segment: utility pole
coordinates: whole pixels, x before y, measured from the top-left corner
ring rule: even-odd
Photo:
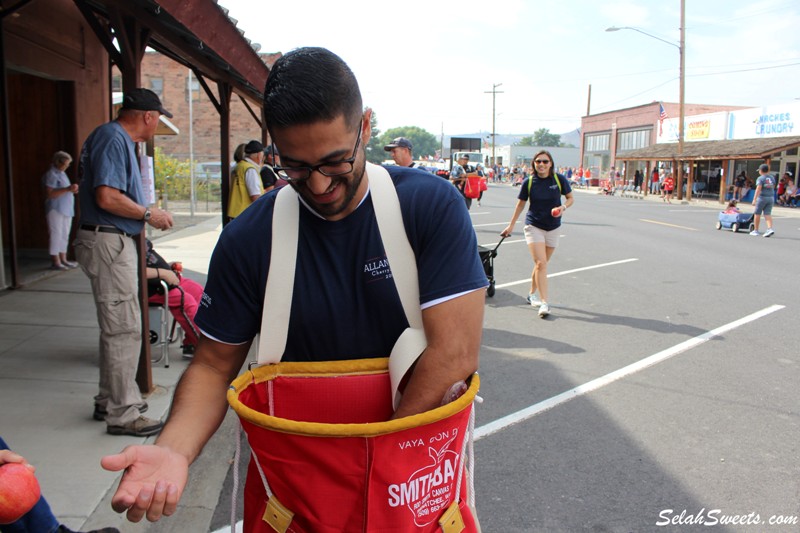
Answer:
[[[682,193],[683,171],[684,164],[683,160],[684,138],[685,104],[685,0],[681,0],[680,5],[680,39],[678,48],[680,53],[679,90],[679,121],[678,144],[677,150],[678,158],[678,172],[677,176],[678,192],[678,199],[682,199]],[[691,180],[693,169],[689,168],[689,183],[687,187],[687,196],[691,199]]]
[[[592,87],[590,83],[588,86],[587,105],[586,116],[587,116],[591,115],[590,108],[591,110],[591,97]]]
[[[491,93],[493,97],[492,118],[492,164],[493,168],[496,164],[495,149],[496,123],[496,94],[504,92],[502,91],[497,91],[497,87],[501,86],[503,83],[493,84],[492,91],[485,91],[486,95],[487,94]]]

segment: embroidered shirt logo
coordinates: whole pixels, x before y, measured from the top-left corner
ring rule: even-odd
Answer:
[[[386,256],[385,255],[381,257],[369,259],[365,264],[363,270],[367,283],[392,278],[392,273]]]

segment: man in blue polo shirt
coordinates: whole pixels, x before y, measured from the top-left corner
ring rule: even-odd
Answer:
[[[322,48],[300,48],[281,57],[274,65],[265,89],[264,113],[273,141],[281,153],[281,165],[275,170],[299,195],[299,234],[295,278],[283,361],[351,359],[387,356],[407,324],[375,217],[365,153],[371,136],[371,110],[364,111],[360,91],[351,69],[337,56]],[[129,446],[123,453],[103,458],[103,466],[110,470],[127,470],[111,503],[131,520],[156,519],[173,513],[187,481],[188,467],[219,426],[227,411],[226,390],[241,368],[260,325],[269,268],[274,205],[279,193],[272,192],[251,206],[225,228],[213,254],[204,295],[195,321],[204,335],[175,393],[169,419],[154,446]],[[405,232],[417,263],[421,314],[428,344],[410,373],[394,418],[417,414],[440,406],[447,389],[477,371],[487,279],[478,255],[475,233],[462,198],[451,184],[411,169],[393,166],[387,169],[398,195]]]
[[[77,237],[74,243],[76,256],[83,270],[90,280],[95,301],[100,329],[100,370],[99,391],[95,398],[94,419],[106,421],[108,434],[117,435],[147,436],[159,432],[163,423],[141,416],[148,406],[142,398],[135,380],[142,339],[140,309],[138,297],[138,264],[137,243],[132,237],[139,234],[146,223],[158,229],[169,229],[173,222],[171,213],[158,208],[145,206],[140,169],[134,143],[147,141],[154,136],[160,115],[172,116],[162,105],[157,95],[146,89],[139,88],[126,93],[117,119],[96,128],[84,143],[79,161],[81,217]]]

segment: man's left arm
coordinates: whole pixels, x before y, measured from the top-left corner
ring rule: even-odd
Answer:
[[[102,185],[95,188],[95,199],[98,206],[107,211],[115,215],[136,220],[143,220],[147,208],[137,203],[131,199],[120,190],[110,186]],[[171,213],[156,207],[150,207],[151,218],[146,222],[157,229],[165,230],[171,228],[173,224],[173,219]]]
[[[422,315],[428,346],[414,366],[398,407],[393,418],[398,418],[424,412],[440,406],[445,393],[455,383],[461,380],[465,380],[477,370],[478,366],[485,301],[485,290],[479,289],[423,310]]]

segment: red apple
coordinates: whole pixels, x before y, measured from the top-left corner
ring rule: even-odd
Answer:
[[[0,466],[0,524],[8,524],[17,520],[29,511],[36,504],[40,497],[40,487],[34,473],[29,467],[19,463],[6,463]]]
[[[551,214],[553,217],[557,217],[561,216],[561,207],[559,206],[560,207],[556,207],[551,210]]]

